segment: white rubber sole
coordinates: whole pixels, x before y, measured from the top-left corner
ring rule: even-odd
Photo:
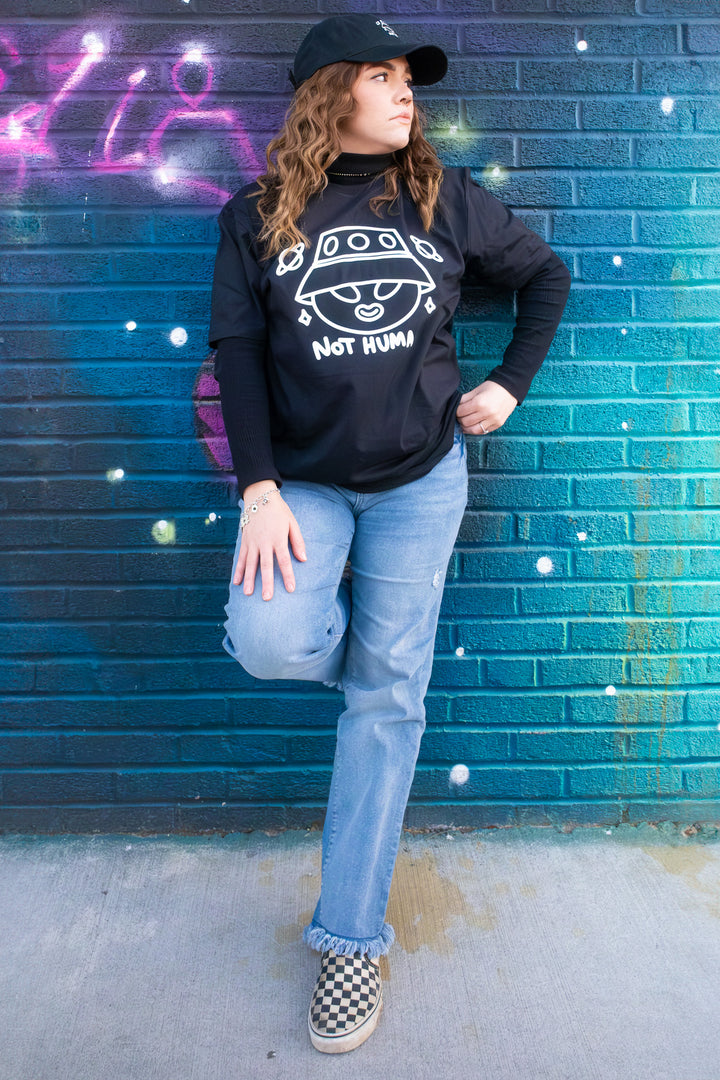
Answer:
[[[367,1040],[376,1028],[382,1009],[383,1002],[380,994],[376,1007],[361,1025],[345,1035],[329,1036],[319,1035],[312,1027],[310,1016],[308,1016],[308,1029],[313,1047],[320,1052],[333,1054],[348,1052],[358,1047]]]

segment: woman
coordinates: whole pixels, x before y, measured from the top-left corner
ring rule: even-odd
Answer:
[[[395,935],[384,919],[404,814],[424,723],[424,706],[444,577],[466,502],[467,478],[464,437],[499,429],[525,394],[549,347],[567,298],[570,275],[552,250],[461,169],[444,169],[425,138],[411,85],[437,83],[448,65],[440,48],[409,43],[380,18],[365,14],[327,18],[311,29],[298,50],[291,76],[296,92],[281,133],[269,144],[267,173],[237,193],[221,211],[210,330],[225,423],[243,504],[223,644],[256,678],[316,680],[344,692],[323,842],[321,894],[304,940],[323,955],[308,1020],[312,1043],[321,1052],[340,1053],[360,1045],[375,1029],[382,1002],[378,957],[388,951]],[[515,332],[502,360],[476,389],[461,395],[451,326],[465,270],[518,292]]]

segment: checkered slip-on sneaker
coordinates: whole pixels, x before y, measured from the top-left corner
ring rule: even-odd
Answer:
[[[325,1053],[340,1053],[352,1050],[362,1044],[374,1031],[382,1008],[382,991],[379,964],[357,953],[353,956],[339,956],[331,949],[322,954],[321,970],[311,1002],[308,1019],[311,1042],[316,1049]]]

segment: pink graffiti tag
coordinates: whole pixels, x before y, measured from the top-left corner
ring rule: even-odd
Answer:
[[[115,113],[103,145],[103,161],[97,166],[103,170],[122,172],[142,167],[144,159],[143,153],[137,151],[115,161],[112,160],[112,145],[118,125],[132,98],[136,88],[146,76],[146,71],[142,69],[131,74],[127,80],[130,85],[129,89],[125,94]]]
[[[195,49],[188,52],[174,65],[171,71],[171,78],[174,86],[183,100],[189,105],[193,107],[199,104],[208,94],[212,85],[213,70],[210,64],[204,59],[200,50]],[[188,63],[204,63],[206,67],[205,85],[202,90],[195,94],[190,94],[182,88],[178,80],[181,69]]]
[[[183,184],[219,202],[225,202],[231,194],[169,160],[163,141],[172,128],[186,125],[219,128],[230,132],[233,154],[245,173],[258,174],[264,167],[233,108],[204,108],[203,103],[213,89],[214,69],[198,48],[184,53],[171,69],[172,86],[183,104],[169,109],[153,121],[154,125],[145,145],[122,153],[117,152],[123,124],[136,101],[139,90],[147,75],[146,68],[138,68],[127,75],[127,86],[111,113],[104,139],[101,133],[94,155],[91,151],[83,167],[104,172],[122,173],[143,171],[164,184]],[[47,59],[47,71],[60,77],[61,86],[44,101],[25,101],[0,119],[0,161],[8,159],[16,164],[18,183],[22,184],[28,168],[43,169],[56,162],[58,155],[52,139],[52,127],[58,112],[87,78],[89,72],[106,58],[106,49],[99,36],[89,31],[81,39],[81,53],[63,64]],[[232,474],[232,463],[224,427],[217,386],[212,373],[212,357],[208,357],[199,369],[193,396],[194,411],[197,436],[210,462],[224,474]],[[9,87],[11,69],[21,63],[21,55],[14,41],[0,33],[0,47],[9,58],[0,69],[0,92]],[[200,89],[193,92],[184,85],[183,76],[192,72],[192,66],[202,65]]]
[[[164,183],[180,180],[192,188],[209,192],[225,202],[232,194],[200,179],[178,176],[177,169],[173,168],[169,170],[162,151],[162,140],[167,130],[175,123],[216,123],[230,129],[242,153],[242,162],[246,169],[258,173],[262,171],[262,166],[254,151],[249,139],[239,123],[235,119],[232,110],[226,109],[201,110],[197,108],[210,91],[213,79],[213,68],[199,50],[192,50],[184,55],[172,68],[171,76],[173,84],[183,100],[190,105],[190,109],[178,109],[170,111],[155,128],[148,143],[148,154],[151,161],[160,171],[160,176]],[[180,86],[179,77],[182,68],[189,63],[205,65],[205,86],[198,92],[192,95]]]
[[[121,126],[147,73],[143,67],[127,76],[128,87],[112,113],[105,138],[95,154],[89,156],[89,167],[104,172],[132,172],[142,169],[153,170],[155,181],[164,185],[180,183],[220,202],[226,201],[231,193],[167,160],[163,145],[163,138],[171,127],[186,125],[221,127],[230,132],[235,157],[243,172],[256,175],[264,169],[236,112],[229,108],[202,109],[200,105],[212,89],[214,70],[199,48],[184,53],[171,70],[172,85],[184,103],[181,107],[170,109],[156,122],[145,147],[120,155],[115,154],[115,146]],[[16,162],[18,183],[22,183],[29,165],[38,165],[41,158],[56,160],[57,154],[50,138],[52,123],[58,111],[85,78],[90,69],[105,59],[106,49],[99,36],[89,31],[82,38],[82,54],[65,64],[47,63],[48,71],[68,74],[60,89],[46,102],[28,101],[0,119],[0,160],[8,158]],[[182,85],[181,77],[186,65],[204,65],[203,85],[198,92],[191,92]],[[0,34],[0,41],[13,65],[20,62],[20,53],[14,42]],[[6,85],[7,77],[4,69],[0,68],[0,93]]]
[[[64,65],[49,66],[50,70],[61,71],[71,70],[71,74],[47,105],[32,103],[25,104],[0,119],[0,157],[5,156],[17,159],[19,180],[24,179],[28,158],[44,157],[53,159],[57,156],[54,149],[49,143],[47,137],[52,118],[62,103],[79,84],[93,65],[101,60],[104,49],[96,35],[86,34],[83,39],[85,54],[79,59]],[[0,39],[15,63],[19,62],[19,51],[4,37]],[[35,130],[27,124],[32,120],[40,120],[39,126]],[[4,71],[0,90],[5,83]]]
[[[2,45],[10,58],[11,67],[17,65],[20,61],[20,56],[18,50],[10,39],[3,35],[0,35],[0,45]],[[6,80],[6,75],[3,69],[0,67],[0,92],[3,88]]]

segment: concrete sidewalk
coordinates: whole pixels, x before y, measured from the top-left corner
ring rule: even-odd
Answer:
[[[385,963],[385,1011],[376,1032],[364,1046],[346,1056],[324,1056],[311,1049],[306,1031],[306,1012],[319,958],[302,944],[299,934],[314,905],[319,884],[320,834],[314,831],[217,837],[0,837],[0,1080],[322,1080],[326,1077],[401,1080],[719,1080],[720,1072],[720,832],[711,825],[688,837],[672,826],[577,830],[569,834],[529,828],[404,837],[388,915],[398,939]]]

